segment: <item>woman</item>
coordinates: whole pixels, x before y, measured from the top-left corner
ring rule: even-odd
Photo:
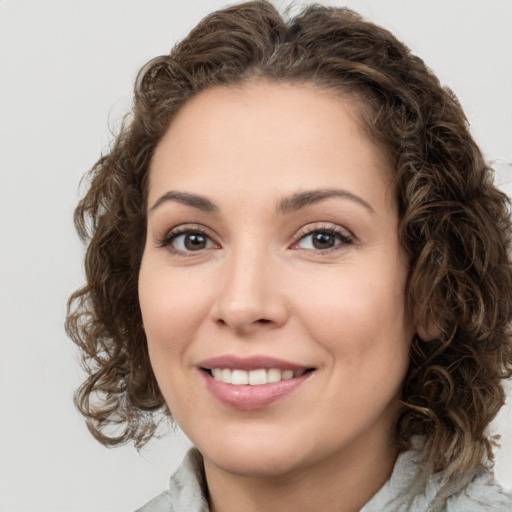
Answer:
[[[107,446],[131,441],[140,447],[154,435],[160,412],[172,416],[197,448],[192,450],[164,493],[144,507],[143,511],[320,510],[326,511],[439,510],[512,510],[512,503],[492,478],[492,446],[487,427],[505,401],[501,380],[511,377],[512,349],[509,331],[512,300],[512,276],[508,254],[511,233],[507,198],[493,186],[490,170],[468,131],[463,111],[451,91],[444,89],[423,62],[385,30],[344,9],[311,7],[287,21],[267,2],[250,2],[210,14],[168,55],[151,60],[138,74],[133,109],[111,151],[92,168],[90,189],[76,210],[75,225],[88,246],[86,261],[87,284],[71,297],[67,329],[82,351],[89,375],[75,399],[95,437]]]

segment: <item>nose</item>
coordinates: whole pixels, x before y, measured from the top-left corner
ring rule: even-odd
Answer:
[[[243,253],[239,251],[235,252],[224,261],[224,267],[219,279],[220,284],[212,310],[212,317],[219,326],[230,328],[239,335],[248,335],[262,330],[271,329],[282,326],[286,322],[288,315],[288,311],[279,277],[279,266],[269,254],[249,250]]]

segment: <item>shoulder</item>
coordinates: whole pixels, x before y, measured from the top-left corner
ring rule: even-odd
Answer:
[[[495,481],[492,472],[486,471],[480,474],[470,482],[467,486],[457,493],[447,498],[446,503],[446,512],[462,512],[468,510],[476,512],[512,512],[512,496],[506,493]]]
[[[175,512],[176,509],[173,506],[172,502],[172,498],[167,489],[159,495],[143,506],[137,509],[135,512]]]
[[[208,512],[209,510],[206,495],[206,488],[204,474],[202,457],[197,449],[191,449],[187,454],[181,465],[171,478],[169,488],[142,507],[136,510],[136,512]]]
[[[392,475],[388,481],[360,512],[508,512],[512,512],[512,497],[508,494],[495,482],[493,473],[490,469],[481,471],[472,479],[462,486],[450,491],[446,486],[442,474],[435,474],[427,479],[423,478],[417,450],[411,450],[400,455],[395,465]]]

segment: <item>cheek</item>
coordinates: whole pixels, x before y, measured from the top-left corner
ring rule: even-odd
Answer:
[[[184,419],[194,412],[188,410],[196,402],[195,391],[188,383],[184,372],[190,365],[188,353],[197,332],[208,313],[208,300],[204,288],[178,273],[174,273],[165,265],[160,267],[143,261],[139,278],[139,298],[151,365],[158,383],[169,409],[178,423],[187,424]],[[184,400],[181,394],[186,389],[188,399]]]
[[[208,297],[203,286],[181,273],[174,273],[166,267],[160,267],[142,264],[139,279],[139,299],[151,360],[157,360],[157,356],[168,354],[175,356],[182,352],[191,340],[193,334],[208,313],[209,305]]]
[[[335,363],[357,367],[388,364],[407,366],[409,346],[413,331],[407,320],[405,312],[404,286],[405,280],[403,273],[392,274],[389,279],[375,278],[367,272],[358,273],[355,269],[347,269],[343,276],[339,273],[309,286],[310,294],[302,296],[300,309],[302,318],[305,326],[316,340],[330,353]]]

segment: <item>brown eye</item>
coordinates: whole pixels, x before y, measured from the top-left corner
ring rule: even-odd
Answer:
[[[195,250],[200,250],[205,248],[207,243],[206,237],[201,234],[187,234],[184,238],[184,244],[186,249],[194,251]]]
[[[213,247],[214,245],[213,241],[206,235],[200,232],[191,231],[178,234],[172,237],[172,238],[169,242],[173,249],[180,252],[192,252],[199,251]]]
[[[345,234],[337,230],[325,229],[320,230],[314,230],[302,236],[297,244],[297,248],[305,250],[327,251],[335,248],[353,243],[353,240]]]
[[[327,249],[333,247],[336,243],[336,238],[333,234],[321,232],[316,233],[312,234],[312,244],[314,248],[319,249]]]

